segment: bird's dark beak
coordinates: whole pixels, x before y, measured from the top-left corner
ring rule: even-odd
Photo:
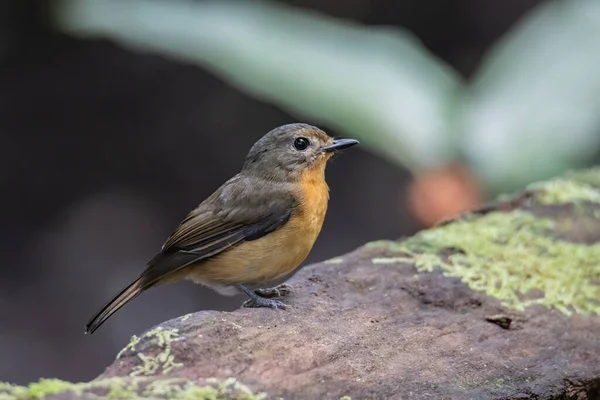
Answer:
[[[336,139],[338,140],[334,140],[332,144],[324,147],[321,149],[326,152],[332,152],[344,149],[350,147],[359,143],[357,140],[351,139]]]

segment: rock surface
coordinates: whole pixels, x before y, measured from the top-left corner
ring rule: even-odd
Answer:
[[[304,268],[289,281],[295,292],[286,298],[291,310],[241,309],[234,312],[200,312],[170,320],[133,339],[101,376],[89,383],[71,384],[59,381],[43,381],[26,388],[0,384],[0,399],[26,398],[35,394],[48,399],[80,399],[108,397],[251,399],[256,398],[317,399],[447,399],[600,399],[600,169],[576,173],[533,187],[523,193],[402,241],[370,243],[342,257]]]

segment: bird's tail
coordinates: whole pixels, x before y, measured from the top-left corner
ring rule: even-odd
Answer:
[[[92,334],[97,329],[113,314],[127,303],[135,298],[152,285],[147,283],[147,279],[142,276],[129,285],[99,310],[89,321],[86,326],[86,333]]]
[[[181,277],[178,272],[199,258],[197,254],[184,252],[180,253],[168,254],[160,252],[148,264],[147,269],[142,273],[140,277],[133,282],[107,303],[90,319],[86,326],[86,333],[92,334],[96,330],[112,315],[122,307],[148,289],[157,285],[174,281]]]

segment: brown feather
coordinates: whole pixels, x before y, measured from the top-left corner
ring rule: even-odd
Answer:
[[[149,263],[138,279],[124,289],[96,313],[87,324],[87,332],[93,332],[116,311],[151,287],[185,278],[209,286],[218,291],[242,284],[246,285],[263,284],[280,278],[296,269],[306,258],[321,230],[329,198],[327,185],[324,178],[325,165],[331,154],[319,151],[320,147],[331,144],[332,139],[319,129],[303,124],[292,124],[275,129],[259,140],[248,153],[241,172],[226,182],[187,216],[165,242],[161,250]],[[310,137],[313,145],[306,152],[295,151],[292,146],[297,135]]]
[[[305,260],[313,246],[321,230],[327,209],[329,197],[329,189],[324,178],[325,165],[328,160],[324,159],[312,168],[306,169],[299,179],[299,185],[295,185],[298,206],[290,219],[283,227],[272,233],[257,240],[242,243],[237,246],[210,259],[189,265],[186,269],[187,278],[197,283],[212,286],[216,284],[223,286],[232,285],[241,282],[251,285],[260,285],[267,284],[287,275],[292,272]]]
[[[154,286],[178,280],[188,274],[181,270],[193,263],[198,263],[226,251],[247,240],[253,240],[281,226],[289,219],[295,203],[294,196],[278,187],[273,188],[273,201],[257,203],[247,197],[255,192],[247,189],[260,184],[256,179],[243,177],[237,175],[222,186],[187,216],[163,246],[161,252],[150,261],[138,279],[107,303],[91,318],[86,327],[86,332],[92,333],[113,314],[144,291]]]

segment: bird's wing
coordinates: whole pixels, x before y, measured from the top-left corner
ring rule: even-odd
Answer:
[[[180,224],[163,245],[162,252],[182,251],[186,253],[204,254],[208,249],[213,249],[208,253],[213,253],[215,249],[224,249],[245,240],[255,240],[281,227],[290,217],[295,205],[295,199],[287,188],[252,178],[246,178],[238,175],[230,180],[189,214]]]
[[[139,278],[124,289],[93,316],[87,326],[87,332],[93,332],[116,311],[147,289],[169,279],[170,275],[193,263],[212,257],[242,242],[255,240],[283,226],[290,218],[295,206],[295,199],[287,187],[274,185],[254,179],[245,178],[238,175],[227,182],[188,215],[166,241],[161,251],[150,262]]]

